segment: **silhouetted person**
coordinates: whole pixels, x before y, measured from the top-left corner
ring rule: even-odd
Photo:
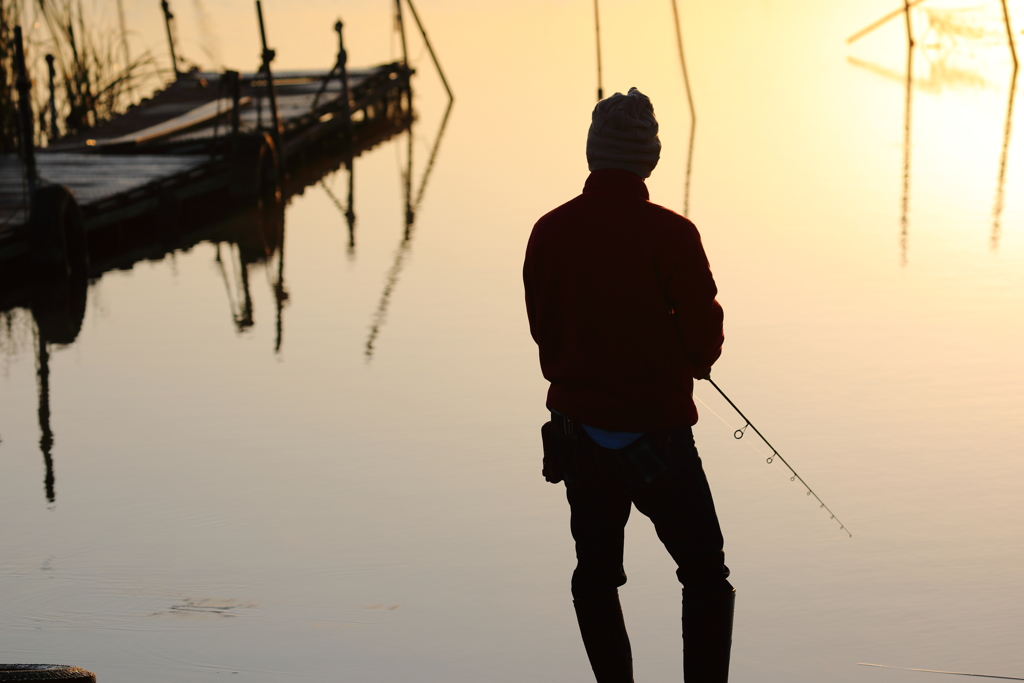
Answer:
[[[597,103],[586,146],[590,173],[582,194],[541,218],[534,227],[526,253],[524,279],[531,332],[539,347],[542,372],[551,383],[546,402],[552,419],[543,426],[545,478],[554,483],[565,482],[578,563],[572,577],[572,592],[582,638],[598,683],[632,682],[632,656],[616,589],[627,581],[623,566],[624,529],[633,504],[653,521],[659,536],[677,564],[683,594],[684,679],[690,683],[727,682],[735,594],[724,562],[723,539],[710,491],[691,433],[698,416],[692,398],[693,378],[707,378],[723,344],[722,311],[715,299],[717,291],[697,229],[688,219],[650,202],[645,182],[660,157],[658,125],[649,99],[634,88]]]

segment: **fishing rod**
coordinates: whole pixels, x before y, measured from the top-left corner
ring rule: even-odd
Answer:
[[[790,481],[798,480],[806,488],[808,496],[812,496],[820,503],[820,508],[825,509],[840,526],[840,529],[844,531],[852,538],[852,534],[817,494],[774,447],[725,393],[709,376],[704,377],[721,395],[746,423],[743,427],[734,431],[734,439],[742,439],[745,435],[747,428],[751,428],[771,450],[772,454],[765,461],[771,465],[777,457],[787,467],[792,474]]]

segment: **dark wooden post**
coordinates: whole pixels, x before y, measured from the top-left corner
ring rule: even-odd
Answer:
[[[49,137],[51,141],[59,138],[59,131],[57,123],[57,117],[55,101],[55,89],[54,80],[55,76],[54,61],[54,56],[48,53],[45,57],[48,67],[49,89],[49,104],[50,132]]]
[[[396,10],[395,8],[396,27],[400,35],[402,45],[403,65],[408,66],[408,57],[407,44],[403,18],[402,13],[401,0],[395,0]]]
[[[355,141],[353,132],[350,93],[347,66],[347,53],[344,48],[343,37],[343,23],[339,18],[334,27],[338,35],[339,47],[338,61],[342,90],[342,102],[346,133],[348,138],[348,155],[346,163],[349,172],[348,177],[348,196],[346,212],[346,216],[349,232],[349,249],[351,253],[355,246],[354,229],[355,224],[354,201],[354,167]]]
[[[342,91],[341,98],[346,129],[351,145],[352,141],[351,101],[347,68],[347,53],[344,47],[343,36],[343,23],[339,18],[334,27],[338,35],[339,48],[338,61]]]
[[[173,37],[172,24],[174,17],[169,8],[168,0],[161,0],[161,6],[163,10],[173,69],[175,76],[175,81],[181,75],[176,54],[175,42]]]
[[[31,82],[27,74],[25,60],[22,32],[21,26],[15,26],[15,56],[16,88],[19,94],[18,109],[21,140],[21,153],[25,169],[25,174],[29,192],[30,207],[35,193],[37,178],[37,174],[34,150],[34,125],[30,98]]]
[[[267,44],[264,20],[262,11],[261,0],[256,0],[256,7],[258,16],[262,48],[262,70],[264,74],[268,96],[270,103],[271,113],[273,124],[272,135],[277,151],[279,163],[284,167],[284,152],[281,142],[281,127],[271,69],[271,63],[276,56],[275,51],[268,48]]]
[[[240,102],[241,98],[240,81],[240,74],[236,71],[229,70],[224,72],[224,78],[231,97],[233,105],[231,119],[232,136],[237,137],[240,127]]]

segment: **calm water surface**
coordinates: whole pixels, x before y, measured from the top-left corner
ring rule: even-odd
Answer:
[[[90,287],[85,324],[73,345],[51,349],[49,369],[55,500],[47,501],[40,441],[33,323],[26,311],[13,311],[0,359],[0,662],[68,662],[96,671],[103,682],[203,680],[484,681],[591,681],[567,586],[574,559],[563,492],[540,478],[539,434],[545,390],[521,302],[520,259],[535,218],[578,193],[586,176],[584,142],[595,91],[592,19],[588,2],[420,2],[416,3],[458,97],[409,241],[403,242],[405,137],[386,143],[355,161],[356,248],[349,254],[345,219],[322,186],[311,187],[287,206],[281,349],[276,346],[275,262],[249,268],[254,326],[238,331],[234,246],[220,245],[228,288],[211,243],[102,277]],[[892,9],[892,3],[747,0],[736,4],[680,2],[698,116],[688,212],[702,231],[726,313],[726,348],[714,376],[855,534],[851,540],[753,440],[731,438],[742,422],[703,384],[697,438],[719,507],[738,599],[733,671],[735,681],[885,683],[937,675],[856,666],[860,662],[1024,677],[1024,558],[1020,506],[1024,464],[1019,428],[1024,419],[1024,103],[1010,109],[1011,67],[998,4],[934,0],[912,13],[918,41],[908,99],[904,26],[897,20],[848,47],[845,38]],[[654,201],[682,210],[689,123],[668,3],[602,2],[606,91],[638,86],[651,96],[662,125],[663,159],[648,184]],[[678,589],[669,559],[645,518],[635,514],[628,532],[624,601],[639,681],[680,680]],[[397,56],[388,2],[267,1],[268,29],[280,68],[328,65],[335,49],[330,25],[343,13],[352,61],[367,65]],[[176,3],[184,54],[201,63],[253,68],[258,53],[253,12],[243,0]],[[413,129],[414,182],[420,181],[446,101],[421,42],[414,40],[419,121]],[[128,2],[134,49],[163,50],[160,15],[153,3]],[[343,199],[348,180],[344,170],[324,180]],[[1024,2],[1009,0],[1021,44]]]

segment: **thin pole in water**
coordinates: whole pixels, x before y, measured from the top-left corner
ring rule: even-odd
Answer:
[[[696,113],[685,59],[679,14],[676,0],[672,0],[672,6],[675,23],[675,29],[679,56],[691,117],[690,137],[687,160],[687,166],[684,190],[684,198],[683,215],[688,214],[693,152],[696,122]]]
[[[1001,232],[1001,218],[1004,206],[1006,173],[1008,153],[1011,135],[1018,69],[1015,63],[1011,78],[1004,129],[1004,133],[999,168],[995,201],[993,209],[993,223],[990,238],[990,247],[993,252],[998,250]]]
[[[271,65],[276,55],[275,51],[267,47],[267,42],[261,0],[256,0],[256,8],[258,17],[262,49],[262,69],[264,74],[273,124],[272,136],[276,147],[280,166],[284,168],[284,150],[281,143],[281,134],[282,130],[276,100]]]
[[[597,101],[603,100],[603,80],[602,71],[601,48],[599,15],[598,0],[594,0],[595,31],[596,41],[597,63],[597,74],[598,78]]]
[[[434,63],[443,84],[449,96],[450,100],[454,100],[454,96],[445,76],[438,59],[431,45],[425,29],[411,0],[406,0],[411,11],[414,19],[420,31],[428,51]]]
[[[906,266],[908,262],[909,234],[909,212],[912,142],[911,144],[912,122],[913,70],[914,62],[914,43],[908,34],[908,43],[906,69],[904,127],[903,160],[900,229],[900,242],[901,266]]]
[[[1015,43],[1012,30],[1009,12],[1006,0],[1002,0],[1002,7],[1009,45],[1014,66],[1014,77],[1015,79],[1019,64],[1015,47]]]
[[[170,53],[175,79],[179,77],[181,73],[179,69],[174,38],[172,28],[172,24],[174,17],[170,10],[168,0],[162,0],[161,5],[164,14],[166,30],[169,43]]]
[[[401,0],[395,0],[395,14],[396,28],[401,38],[403,63],[404,65],[408,66],[408,54],[407,43],[401,4]]]
[[[840,529],[846,532],[852,538],[851,533],[806,482],[753,424],[736,405],[710,377],[705,378],[721,395],[745,422],[745,426],[734,431],[734,438],[742,439],[747,428],[751,428],[772,451],[772,455],[767,458],[767,463],[771,464],[777,457],[792,474],[791,481],[799,480],[807,491],[807,495],[812,496],[819,502],[821,508],[825,509],[840,526]]]
[[[909,48],[913,48],[915,43],[913,38],[911,20],[910,14],[911,4],[910,0],[904,0],[904,11],[907,35]]]

